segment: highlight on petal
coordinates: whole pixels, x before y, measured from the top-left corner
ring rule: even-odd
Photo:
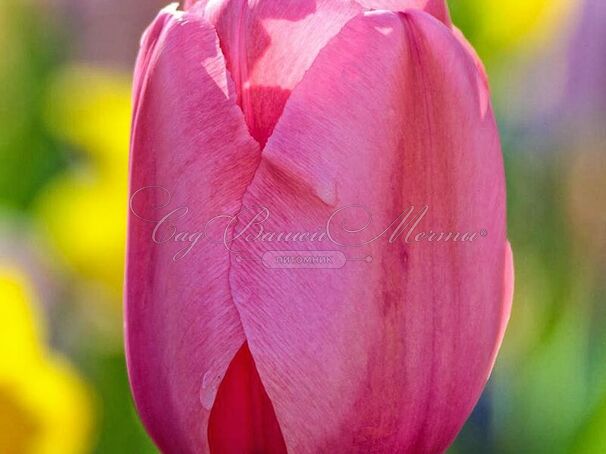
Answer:
[[[383,9],[398,12],[404,11],[408,9],[418,9],[426,12],[432,15],[447,25],[451,24],[450,16],[446,0],[356,0],[359,4],[368,9],[379,10]]]
[[[190,9],[202,15],[216,27],[228,68],[235,82],[238,95],[238,103],[243,111],[251,134],[263,146],[273,129],[293,88],[297,85],[320,51],[352,17],[361,12],[361,8],[354,2],[329,0],[261,0],[253,2],[246,0],[222,0],[195,3]]]
[[[441,244],[374,241],[361,248],[339,248],[348,258],[371,257],[373,261],[353,260],[340,269],[266,269],[254,260],[232,264],[231,274],[232,289],[258,373],[273,406],[287,447],[294,452],[441,452],[452,442],[480,395],[500,341],[507,305],[504,283],[506,249],[504,175],[497,129],[491,107],[482,108],[486,87],[472,56],[448,28],[424,12],[409,10],[403,15],[379,10],[353,19],[322,51],[292,95],[262,155],[261,163],[244,197],[244,207],[266,207],[282,231],[309,231],[324,224],[340,207],[353,207],[336,225],[369,226],[362,232],[372,237],[391,224],[404,208],[428,206],[430,211],[418,226],[419,232],[484,230],[488,235],[471,244]],[[263,244],[241,244],[252,257],[263,255]],[[318,249],[318,244],[288,244],[303,252]]]
[[[135,66],[133,81],[133,111],[136,112],[138,107],[139,97],[145,83],[147,74],[154,51],[159,38],[167,23],[179,14],[176,4],[171,4],[161,10],[152,23],[143,34],[140,44],[140,49]]]

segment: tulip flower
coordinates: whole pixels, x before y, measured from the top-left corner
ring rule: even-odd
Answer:
[[[162,11],[144,34],[134,79],[126,285],[126,345],[130,380],[138,412],[158,447],[165,453],[442,452],[449,446],[472,410],[490,374],[508,320],[512,291],[512,259],[506,236],[504,173],[499,139],[482,64],[452,23],[442,1],[222,0],[187,3],[184,12],[171,7]],[[476,232],[463,241],[451,241],[455,232]],[[254,218],[259,209],[272,217]],[[322,232],[311,242],[311,232]]]

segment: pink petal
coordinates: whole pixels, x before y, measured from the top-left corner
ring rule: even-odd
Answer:
[[[191,453],[208,452],[207,425],[217,390],[232,359],[246,341],[237,311],[230,295],[228,273],[230,265],[227,251],[220,245],[206,244],[179,261],[177,253],[191,243],[177,242],[170,224],[175,224],[180,231],[196,232],[204,228],[207,221],[218,214],[234,214],[239,210],[242,195],[258,163],[260,150],[258,144],[250,137],[240,110],[237,106],[216,35],[211,25],[197,16],[166,10],[161,13],[145,35],[137,69],[131,156],[131,209],[129,224],[125,298],[126,302],[126,345],[130,379],[137,407],[145,425],[159,447],[166,453]],[[188,214],[177,220],[177,214],[158,231],[157,242],[152,241],[155,222],[177,207],[187,207]]]
[[[142,36],[140,44],[140,49],[135,66],[133,81],[133,110],[135,113],[138,109],[139,98],[146,80],[151,60],[159,38],[166,25],[176,13],[176,5],[170,5],[160,11],[158,15]],[[133,120],[136,118],[133,114]]]
[[[232,361],[217,393],[209,421],[208,434],[210,451],[214,453],[286,453],[286,446],[270,400],[267,395],[259,376],[247,345],[245,344],[236,355]]]
[[[410,206],[431,208],[414,233],[431,230],[463,232],[486,230],[487,235],[471,243],[389,242],[384,237],[360,248],[338,247],[331,243],[270,243],[237,241],[234,247],[250,258],[232,264],[231,279],[233,294],[259,374],[272,402],[288,449],[293,452],[442,452],[451,443],[471,411],[486,382],[509,314],[511,278],[509,249],[506,245],[504,175],[498,133],[483,77],[468,50],[449,29],[426,13],[410,10],[404,14],[377,11],[352,20],[323,50],[290,98],[243,200],[249,217],[260,206],[268,207],[272,218],[263,226],[266,231],[300,232],[321,228],[338,207],[363,206],[373,215],[369,227],[355,237],[379,233]],[[312,251],[337,249],[351,259],[372,256],[372,263],[351,260],[341,269],[267,269],[257,260],[267,249]],[[361,209],[354,209],[339,225],[358,227],[368,220]]]
[[[263,145],[271,134],[291,91],[300,81],[320,50],[336,35],[346,22],[362,10],[355,2],[328,0],[260,0],[253,2],[246,0],[221,0],[196,3],[191,9],[200,12],[216,27],[227,62],[227,66],[236,84],[239,104],[244,112],[247,124],[252,135]]]
[[[368,9],[378,10],[382,9],[394,11],[404,11],[408,9],[420,9],[432,15],[447,25],[451,24],[450,17],[446,0],[356,0],[359,4]]]

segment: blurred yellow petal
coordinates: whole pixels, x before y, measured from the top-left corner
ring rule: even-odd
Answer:
[[[25,280],[18,270],[5,266],[0,268],[0,293],[2,301],[0,305],[0,320],[4,321],[0,334],[0,345],[2,345],[2,355],[0,363],[0,376],[4,376],[9,373],[20,373],[33,361],[39,360],[42,355],[41,342],[40,338],[42,334],[40,324],[30,306],[33,298]]]
[[[130,125],[130,113],[131,79],[129,75],[104,69],[84,66],[71,66],[58,74],[49,91],[47,111],[47,122],[50,128],[57,135],[85,152],[90,154],[99,170],[112,172],[116,171],[126,179]]]
[[[29,374],[17,377],[0,377],[0,447],[1,453],[30,454],[78,454],[87,452],[91,443],[92,423],[91,400],[89,391],[72,367],[59,358],[52,358],[33,365]]]
[[[126,180],[109,180],[89,179],[79,174],[67,175],[56,180],[39,200],[37,212],[46,232],[57,251],[72,268],[87,278],[107,284],[116,294],[121,294],[123,274],[124,246],[126,232],[127,188]]]
[[[557,34],[564,23],[570,21],[569,15],[576,1],[572,0],[525,0],[487,1],[481,1],[486,19],[484,23],[483,33],[487,42],[500,49],[507,48],[521,48],[528,49],[534,46],[546,43]]]
[[[574,23],[573,17],[580,4],[579,0],[460,0],[449,2],[455,21],[471,39],[484,59],[499,58],[504,53],[516,52],[520,54],[534,51],[537,47],[557,41],[563,32],[565,27]]]
[[[0,265],[0,293],[2,300],[0,308],[3,324],[0,339],[3,354],[0,358],[0,445],[0,454],[81,454],[88,451],[91,439],[92,425],[92,410],[90,394],[86,386],[73,368],[57,355],[47,352],[43,343],[42,324],[37,312],[31,289],[26,279],[16,269]]]
[[[130,76],[104,69],[76,65],[68,68],[57,75],[48,94],[47,123],[57,136],[70,143],[90,158],[79,167],[72,169],[52,183],[39,200],[37,212],[44,228],[52,243],[68,265],[86,278],[107,285],[119,301],[122,286],[126,216],[128,152],[130,121]]]
[[[35,439],[32,448],[32,453],[39,454],[76,454],[86,452],[89,446],[92,427],[91,404],[89,391],[71,366],[60,358],[53,358],[38,370],[36,377],[29,383],[27,397],[29,404],[38,412],[38,422],[40,429],[40,436]]]
[[[34,415],[16,398],[14,390],[6,386],[0,385],[0,426],[2,429],[0,432],[0,452],[7,454],[23,454],[32,452],[35,438],[40,431],[40,428]]]

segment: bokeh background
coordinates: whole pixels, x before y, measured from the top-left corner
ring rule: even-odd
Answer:
[[[121,296],[125,227],[131,72],[141,32],[164,2],[153,0],[0,0],[0,454],[156,453],[140,425],[131,404],[122,348]],[[606,0],[450,0],[452,16],[486,62],[501,130],[508,178],[509,232],[516,259],[516,292],[512,317],[498,365],[481,401],[450,452],[455,453],[606,453]]]

